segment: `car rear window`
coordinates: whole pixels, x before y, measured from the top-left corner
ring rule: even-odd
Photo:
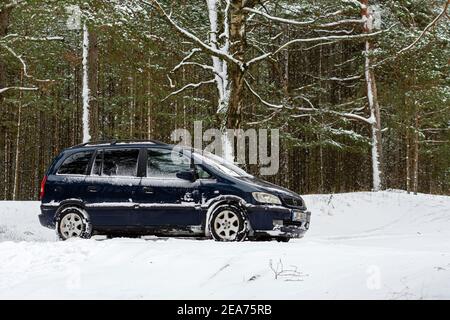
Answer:
[[[92,170],[92,175],[113,176],[137,176],[137,166],[139,153],[139,149],[119,149],[117,150],[107,150],[99,151],[94,162]]]
[[[86,151],[82,152],[79,152],[72,155],[67,158],[60,167],[57,174],[65,174],[82,175],[86,175],[87,173],[89,163],[93,154],[93,151]]]

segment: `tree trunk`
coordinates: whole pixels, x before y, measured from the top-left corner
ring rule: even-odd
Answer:
[[[413,190],[414,194],[417,194],[418,190],[418,178],[419,158],[419,117],[417,113],[416,112],[415,121],[414,144],[414,148],[413,171]]]
[[[9,173],[10,175],[9,166],[9,160],[8,156],[9,152],[8,143],[9,138],[7,129],[6,131],[5,129],[4,142],[4,191],[4,200],[7,200],[9,196],[9,187],[8,189],[9,183]]]
[[[411,154],[410,145],[410,137],[409,128],[407,128],[406,131],[406,176],[406,189],[408,194],[410,193],[411,189],[411,172],[410,167],[411,169],[410,152]]]
[[[241,124],[241,116],[243,103],[244,85],[244,75],[245,71],[236,64],[232,64],[228,66],[230,82],[230,95],[226,123],[227,128],[239,129]],[[244,0],[236,0],[232,2],[230,9],[230,52],[238,61],[244,61],[244,57],[246,46],[246,19],[247,13],[243,10],[244,4],[248,7]]]
[[[209,41],[210,46],[228,53],[230,46],[229,23],[229,18],[224,11],[223,24],[223,43],[222,45],[218,42],[222,39],[218,39],[219,28],[218,19],[218,13],[220,0],[208,0],[207,2],[209,23],[210,26]],[[218,101],[217,112],[219,114],[225,114],[228,110],[230,91],[227,68],[228,66],[226,61],[216,56],[211,56],[212,60],[214,72],[215,81],[219,97]]]
[[[98,74],[99,76],[98,63],[99,54],[98,45],[98,41],[97,32],[90,30],[89,33],[88,63],[88,73],[89,99],[90,121],[90,134],[93,140],[99,140],[98,119],[99,115],[98,94]]]
[[[83,52],[82,63],[83,67],[82,94],[83,106],[82,119],[83,131],[83,135],[82,139],[83,143],[89,142],[91,139],[90,133],[90,129],[89,102],[90,98],[89,87],[88,59],[89,51],[89,33],[86,23],[83,26],[83,44],[82,42]]]
[[[129,129],[129,139],[133,139],[134,130],[135,106],[135,90],[134,85],[135,87],[135,82],[134,75],[133,75],[129,78],[130,80],[130,85],[129,83],[130,89],[130,106],[129,104],[130,110]]]
[[[367,95],[370,112],[370,117],[373,121],[371,125],[372,137],[371,148],[372,160],[373,190],[378,191],[382,189],[383,180],[382,173],[383,164],[382,159],[382,144],[381,127],[380,108],[378,103],[377,90],[374,71],[371,67],[372,65],[370,54],[372,47],[371,43],[368,39],[365,43],[365,77],[367,88]],[[370,33],[373,29],[373,16],[369,11],[368,4],[369,0],[363,0],[360,2],[364,5],[361,14],[366,19],[366,23],[364,25],[364,33]]]
[[[18,114],[17,126],[16,143],[15,157],[14,170],[14,178],[13,193],[13,197],[12,199],[13,201],[18,199],[19,187],[19,179],[20,165],[19,161],[20,153],[20,143],[22,123],[22,101],[23,91],[20,91],[19,97]],[[21,85],[23,85],[23,72],[21,75]]]
[[[0,38],[1,38],[7,35],[9,26],[11,7],[9,8],[3,8],[0,12]],[[1,58],[0,60],[0,88],[6,87],[6,68],[5,64]],[[4,99],[1,97],[0,95],[0,99]]]
[[[148,70],[147,87],[147,135],[147,139],[151,139],[152,137],[152,95],[151,97],[152,92],[152,88],[151,83],[152,85],[152,78],[151,69]],[[150,58],[149,60],[149,69],[150,67]]]

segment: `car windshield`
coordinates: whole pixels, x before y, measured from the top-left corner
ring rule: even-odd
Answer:
[[[213,167],[226,174],[236,177],[253,177],[251,175],[240,168],[236,165],[228,161],[221,157],[209,152],[200,150],[194,149],[194,154],[197,162],[199,160]]]

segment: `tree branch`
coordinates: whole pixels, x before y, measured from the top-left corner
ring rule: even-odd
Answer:
[[[249,12],[262,16],[270,20],[282,23],[289,24],[297,26],[308,26],[312,25],[322,18],[326,18],[326,16],[319,17],[313,20],[305,21],[299,21],[273,16],[267,13],[251,8],[246,7],[242,10]],[[363,23],[366,21],[363,19],[346,19],[333,22],[323,24],[319,24],[314,27],[328,28],[329,27],[333,27],[344,24],[350,24]]]
[[[442,11],[429,23],[421,33],[411,44],[401,50],[396,54],[399,55],[415,46],[430,28],[435,25],[440,18],[445,15],[450,3],[450,0],[447,0],[447,1]]]
[[[41,82],[49,82],[54,80],[46,79],[44,80],[35,78],[35,77],[29,74],[28,73],[28,68],[26,63],[23,59],[21,55],[19,55],[16,53],[9,47],[5,44],[1,44],[2,48],[3,47],[9,52],[17,59],[19,60],[22,65],[23,73],[26,78],[33,79],[34,81]]]
[[[298,43],[320,42],[323,41],[332,41],[345,40],[362,39],[378,35],[385,32],[389,31],[394,25],[385,30],[382,30],[371,33],[358,34],[354,35],[334,35],[319,37],[298,39],[294,39],[282,45],[274,51],[270,53],[266,53],[252,59],[245,63],[245,66],[248,67],[252,64],[265,59],[270,56],[274,55],[278,53],[282,50],[293,44]]]
[[[285,106],[281,105],[277,105],[270,103],[266,101],[254,90],[253,89],[250,85],[247,80],[244,80],[245,83],[250,92],[262,103],[267,106],[271,108],[281,109]]]
[[[158,1],[154,0],[145,1],[145,0],[140,1],[152,7],[156,7],[163,16],[177,32],[178,32],[184,37],[193,41],[203,49],[207,52],[212,55],[220,58],[230,63],[238,65],[242,70],[244,66],[242,62],[236,59],[232,56],[228,54],[221,50],[213,48],[205,43],[196,36],[187,30],[179,26],[163,8]],[[155,3],[155,6],[151,5]]]
[[[13,90],[28,91],[35,91],[39,89],[36,87],[22,87],[12,86],[14,87],[10,87],[0,88],[0,94],[1,94],[9,90]]]
[[[176,95],[182,92],[187,89],[192,88],[197,88],[205,84],[210,84],[215,83],[215,79],[211,79],[211,80],[204,81],[197,83],[190,83],[186,85],[180,89],[171,93],[163,99],[160,101],[164,101],[166,100],[170,97],[174,95]]]

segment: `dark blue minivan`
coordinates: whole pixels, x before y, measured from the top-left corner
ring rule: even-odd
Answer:
[[[302,237],[309,227],[310,215],[302,198],[296,193],[257,178],[219,157],[212,154],[153,141],[116,141],[88,143],[65,149],[54,159],[41,184],[41,213],[38,218],[43,226],[55,228],[60,239],[65,240],[73,237],[88,238],[95,234],[132,236],[138,235],[213,237],[217,241],[241,241],[247,239],[275,239],[282,241]]]

